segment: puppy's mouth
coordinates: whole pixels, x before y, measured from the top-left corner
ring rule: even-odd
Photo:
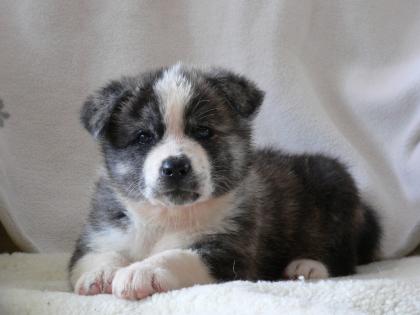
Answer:
[[[165,199],[170,203],[174,205],[183,205],[190,204],[196,201],[200,196],[200,194],[195,191],[178,189],[170,189],[172,190],[167,190],[163,192],[160,193],[162,199]]]

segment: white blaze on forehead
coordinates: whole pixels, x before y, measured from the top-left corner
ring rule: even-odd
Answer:
[[[143,171],[146,187],[145,196],[153,200],[154,191],[158,189],[161,165],[166,158],[173,156],[186,155],[191,162],[192,169],[199,182],[199,192],[202,198],[209,197],[213,189],[210,173],[210,164],[205,150],[196,142],[184,136],[184,115],[187,104],[189,103],[193,94],[192,84],[185,76],[182,72],[182,66],[178,64],[165,71],[161,79],[156,82],[154,86],[154,91],[158,98],[160,110],[163,117],[165,128],[165,133],[161,142],[156,145],[149,153],[145,161]]]
[[[181,65],[178,64],[165,71],[162,78],[155,83],[154,90],[159,99],[160,109],[163,116],[167,134],[173,134],[178,137],[182,136],[184,127],[184,123],[183,119],[185,108],[192,96],[192,87],[191,83],[184,75],[181,70]]]

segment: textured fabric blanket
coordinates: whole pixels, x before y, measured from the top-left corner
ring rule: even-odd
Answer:
[[[88,211],[89,197],[99,158],[92,141],[79,125],[78,112],[85,97],[106,81],[118,76],[137,73],[143,70],[181,61],[198,65],[211,64],[227,67],[253,78],[267,93],[265,103],[256,123],[256,145],[270,144],[294,152],[322,152],[342,158],[356,178],[365,198],[378,209],[384,226],[383,250],[386,257],[398,256],[412,250],[420,239],[420,1],[373,0],[369,1],[317,0],[303,2],[292,0],[252,1],[197,1],[193,0],[167,1],[77,1],[57,0],[29,1],[1,0],[0,8],[0,219],[17,242],[28,251],[70,251]]]
[[[359,268],[360,274],[351,277],[315,282],[295,281],[271,282],[261,282],[255,283],[240,281],[216,285],[198,286],[162,294],[158,294],[141,301],[122,301],[110,295],[80,296],[70,293],[66,276],[66,266],[69,255],[64,254],[2,254],[0,258],[0,315],[18,314],[58,314],[62,315],[71,314],[178,314],[182,315],[195,314],[320,314],[324,315],[333,314],[420,314],[420,256],[371,264]]]

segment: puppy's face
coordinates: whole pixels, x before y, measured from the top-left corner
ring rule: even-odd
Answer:
[[[81,119],[86,128],[101,142],[107,168],[109,175],[122,193],[135,200],[146,199],[153,204],[159,204],[167,207],[190,204],[221,195],[233,189],[246,174],[249,163],[250,137],[250,123],[262,101],[263,95],[254,84],[242,77],[220,69],[206,72],[177,65],[172,67],[159,70],[136,77],[126,78],[112,82],[87,100],[82,110]]]

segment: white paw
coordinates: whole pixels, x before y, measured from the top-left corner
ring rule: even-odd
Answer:
[[[328,271],[324,264],[318,261],[313,260],[309,259],[299,259],[291,262],[286,268],[284,273],[285,273],[286,278],[293,279],[301,279],[303,276],[305,280],[313,279],[324,279],[329,277]]]
[[[104,293],[112,293],[112,283],[113,279],[116,269],[109,267],[105,267],[103,268],[83,273],[76,283],[75,288],[75,293],[82,295],[94,295]]]
[[[176,278],[169,270],[158,265],[145,262],[138,262],[121,269],[116,272],[112,285],[112,293],[116,296],[120,298],[135,300],[144,298],[158,292],[165,292],[179,287]]]

